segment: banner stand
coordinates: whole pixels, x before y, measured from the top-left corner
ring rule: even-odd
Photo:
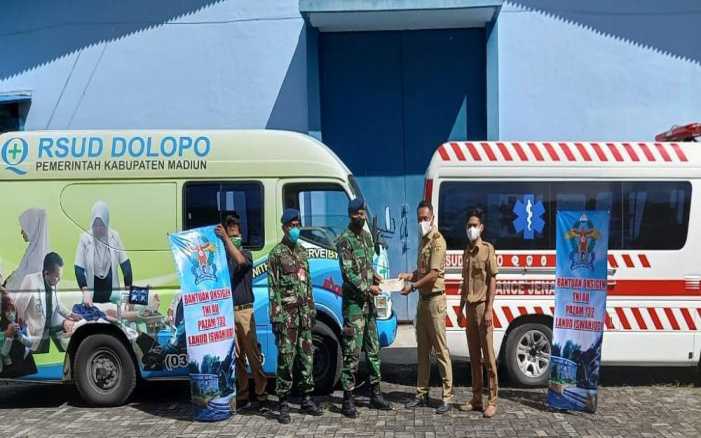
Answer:
[[[214,232],[214,226],[198,228],[168,235],[180,278],[181,290],[181,299],[183,304],[193,415],[195,421],[220,421],[228,418],[235,413],[235,348],[234,315],[229,273],[224,245]]]
[[[555,409],[595,412],[597,405],[597,395],[603,335],[606,313],[608,258],[609,217],[608,211],[557,211],[557,218],[555,306],[551,358],[551,372],[547,397],[548,405]]]

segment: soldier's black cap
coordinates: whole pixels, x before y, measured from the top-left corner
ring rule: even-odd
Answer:
[[[284,211],[281,218],[281,223],[284,225],[296,219],[296,220],[300,220],[300,214],[298,210],[293,208],[288,208],[284,210]]]
[[[366,204],[363,198],[359,197],[353,199],[349,201],[348,208],[348,214],[350,215],[360,210],[365,210],[366,208]]]

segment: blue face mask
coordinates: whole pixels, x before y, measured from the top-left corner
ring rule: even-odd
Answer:
[[[292,228],[290,228],[288,234],[289,239],[292,243],[296,243],[298,241],[300,234],[300,228],[296,227]]]

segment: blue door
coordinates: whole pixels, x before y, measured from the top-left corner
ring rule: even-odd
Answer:
[[[483,29],[456,29],[450,30],[320,33],[319,45],[322,138],[333,149],[356,176],[373,213],[377,216],[389,249],[391,274],[415,269],[417,239],[415,208],[422,197],[424,173],[435,148],[445,140],[486,139],[486,63],[485,34]],[[394,296],[395,308],[400,320],[411,320],[414,315],[416,294],[408,298]]]

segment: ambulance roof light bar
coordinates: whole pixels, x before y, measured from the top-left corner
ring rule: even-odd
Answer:
[[[674,126],[669,130],[660,134],[655,137],[656,141],[668,142],[672,141],[685,142],[690,142],[701,141],[701,123],[693,123],[683,126]]]

